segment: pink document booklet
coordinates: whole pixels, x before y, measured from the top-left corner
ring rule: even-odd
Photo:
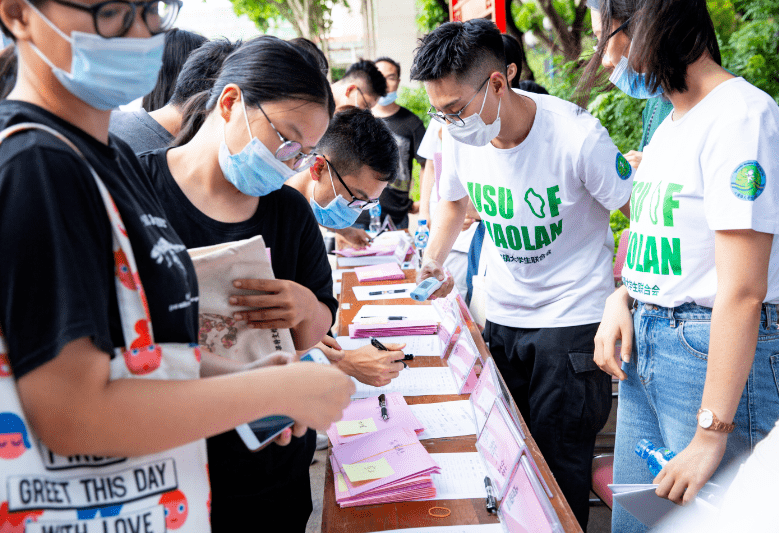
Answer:
[[[353,401],[344,411],[342,420],[332,425],[326,432],[334,447],[343,444],[362,438],[370,438],[379,431],[394,427],[406,427],[413,430],[418,434],[424,431],[424,428],[412,412],[401,393],[390,393],[385,395],[388,420],[383,420],[378,396],[371,397]]]
[[[354,271],[360,282],[388,280],[397,280],[404,279],[405,275],[397,263],[385,263],[387,264],[372,265],[354,268]]]
[[[436,493],[431,476],[440,473],[440,468],[421,444],[414,430],[404,427],[395,427],[382,430],[360,439],[334,447],[331,459],[335,479],[336,501],[342,507],[415,500],[434,497]]]

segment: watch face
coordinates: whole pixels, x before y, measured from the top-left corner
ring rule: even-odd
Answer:
[[[700,415],[699,419],[699,423],[701,427],[705,429],[710,427],[713,422],[713,413],[708,410],[703,410]]]

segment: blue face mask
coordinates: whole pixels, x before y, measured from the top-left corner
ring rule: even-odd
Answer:
[[[382,106],[388,106],[395,102],[398,95],[396,90],[392,92],[388,93],[384,96],[379,98],[377,101],[377,105]]]
[[[247,127],[251,140],[238,154],[231,155],[224,139],[220,147],[218,157],[219,163],[225,178],[244,194],[256,197],[261,197],[281,188],[284,183],[295,173],[292,169],[277,159],[273,153],[257,138],[252,135],[243,98],[241,100]]]
[[[361,209],[358,208],[348,207],[348,202],[344,199],[342,195],[336,193],[332,177],[332,171],[330,170],[331,185],[336,196],[327,206],[321,207],[312,196],[310,204],[317,222],[321,225],[333,229],[343,229],[353,225],[361,213]]]
[[[164,47],[164,33],[148,38],[104,38],[99,35],[74,31],[68,36],[58,28],[37,9],[28,2],[31,8],[56,32],[71,45],[72,59],[70,73],[57,67],[33,44],[29,43],[32,48],[51,69],[58,81],[72,94],[94,108],[100,110],[110,110],[129,103],[149,93],[155,86],[161,66]]]
[[[627,59],[624,55],[615,67],[609,79],[613,84],[627,95],[637,99],[647,99],[659,96],[663,93],[662,87],[658,87],[657,91],[653,93],[648,89],[646,75],[637,73],[630,67],[628,58]]]

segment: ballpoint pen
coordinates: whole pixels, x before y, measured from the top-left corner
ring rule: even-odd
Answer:
[[[370,340],[371,344],[376,348],[381,351],[389,351],[387,347],[382,344],[377,338],[371,336]],[[393,362],[399,362],[403,363],[405,369],[409,366],[404,362],[407,360],[413,360],[413,354],[404,354],[404,359],[395,361]]]
[[[486,504],[486,508],[489,513],[495,513],[497,510],[497,506],[491,481],[489,477],[485,476],[484,480],[485,488],[487,493]]]
[[[389,417],[388,412],[386,405],[386,399],[384,394],[380,394],[378,398],[381,411],[382,419],[386,421]]]
[[[370,316],[367,316],[363,317],[358,317],[361,319],[366,319],[383,318],[389,320],[404,320],[408,317],[402,316],[390,316],[384,317]]]
[[[394,290],[386,290],[374,291],[367,293],[372,296],[386,294],[396,294],[408,292],[409,289],[398,289]]]

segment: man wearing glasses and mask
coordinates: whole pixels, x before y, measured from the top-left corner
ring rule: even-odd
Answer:
[[[444,279],[442,266],[463,223],[468,197],[485,222],[490,239],[485,239],[484,257],[487,264],[487,320],[484,337],[522,414],[580,524],[586,531],[591,465],[596,434],[606,422],[611,406],[611,378],[593,363],[594,339],[607,297],[614,289],[612,273],[613,237],[609,225],[610,210],[627,207],[632,187],[632,170],[599,122],[579,107],[551,96],[523,92],[509,88],[502,38],[494,23],[484,20],[445,23],[421,40],[411,72],[412,79],[424,82],[431,104],[430,116],[445,124],[440,196],[435,223],[419,277]],[[434,295],[441,297],[451,290],[452,282],[448,279]]]

